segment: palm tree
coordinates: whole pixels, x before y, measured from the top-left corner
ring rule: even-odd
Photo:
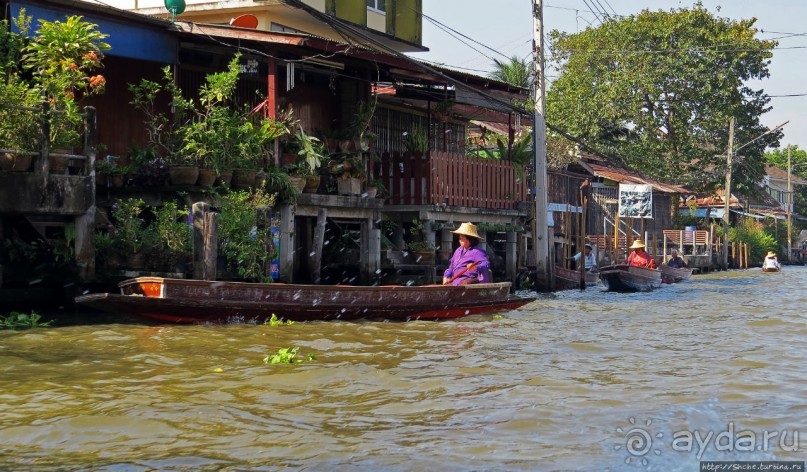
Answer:
[[[531,62],[528,62],[526,58],[520,58],[517,56],[512,56],[508,62],[501,61],[494,59],[495,70],[489,74],[490,78],[526,89],[530,89],[533,83],[533,67]],[[530,98],[526,100],[513,100],[513,105],[522,109],[527,112],[534,110],[533,99]]]
[[[527,62],[526,58],[521,58],[514,56],[510,58],[509,63],[494,59],[496,69],[488,75],[489,77],[507,83],[527,89],[531,87],[533,78],[532,69],[532,64]]]

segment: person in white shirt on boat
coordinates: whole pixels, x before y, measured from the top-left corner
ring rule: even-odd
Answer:
[[[769,251],[763,263],[762,268],[764,270],[781,270],[780,264],[774,251]]]
[[[596,257],[593,252],[593,248],[592,244],[586,243],[584,249],[584,254],[579,252],[571,258],[576,261],[580,261],[581,258],[584,258],[586,271],[593,272],[598,272]]]
[[[685,261],[678,255],[677,249],[672,249],[670,252],[670,258],[667,263],[668,266],[674,268],[684,268],[686,265]]]

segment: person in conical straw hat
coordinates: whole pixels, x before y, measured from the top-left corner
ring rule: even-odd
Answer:
[[[633,244],[629,247],[632,251],[625,261],[624,263],[632,266],[656,269],[656,265],[655,261],[645,250],[645,245],[639,238],[633,242]]]
[[[461,224],[459,228],[451,233],[459,235],[459,247],[455,250],[448,267],[444,273],[442,281],[443,285],[464,285],[474,283],[492,283],[489,260],[485,251],[478,246],[480,240],[484,240],[478,233],[476,226],[469,222]]]
[[[780,264],[774,251],[769,251],[764,259],[762,267],[763,271],[777,271],[781,269]]]

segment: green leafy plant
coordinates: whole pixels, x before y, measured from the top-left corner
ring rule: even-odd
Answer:
[[[423,129],[418,126],[415,126],[408,132],[404,143],[406,151],[414,153],[427,153],[429,145],[428,138],[428,134]]]
[[[382,180],[380,179],[373,178],[366,181],[366,187],[369,188],[373,187],[377,189],[377,196],[383,197],[387,195],[387,189]]]
[[[171,260],[184,256],[191,255],[192,235],[191,230],[187,222],[188,214],[188,210],[184,208],[179,208],[175,202],[164,202],[163,205],[153,210],[155,218],[150,227],[156,236],[156,242],[155,247],[161,255]]]
[[[265,180],[265,186],[269,193],[277,193],[277,200],[289,203],[295,202],[301,194],[300,190],[292,183],[288,172],[281,168],[274,166],[270,166],[263,169]]]
[[[270,318],[264,322],[264,325],[274,326],[278,326],[289,325],[295,324],[295,322],[291,320],[287,320],[279,319],[276,314],[272,313]]]
[[[326,151],[323,145],[319,139],[313,136],[306,134],[302,127],[298,125],[297,130],[294,134],[294,141],[298,149],[298,161],[300,165],[299,169],[303,171],[307,175],[316,175],[323,159],[325,159]]]
[[[263,207],[271,207],[275,205],[276,194],[269,194],[260,189],[253,192],[249,191],[241,191],[229,192],[223,195],[219,204],[219,216],[218,223],[221,252],[226,256],[229,268],[244,279],[261,282],[271,282],[266,269],[270,261],[276,257],[277,249],[271,243],[271,233],[269,227],[259,227],[258,220],[258,208]]]
[[[742,242],[748,244],[751,262],[752,261],[758,264],[762,262],[767,252],[772,250],[775,251],[778,245],[776,240],[772,235],[765,231],[764,226],[755,219],[751,218],[747,218],[740,224],[729,228],[729,242]],[[718,229],[715,234],[722,234],[723,229]]]
[[[51,325],[52,321],[45,322],[41,321],[41,316],[33,312],[29,316],[29,314],[13,311],[7,316],[0,316],[0,329],[16,329],[33,328],[46,327]]]
[[[110,45],[102,41],[109,36],[97,30],[97,25],[84,21],[81,16],[69,16],[63,21],[48,21],[40,19],[40,24],[31,42],[24,48],[23,61],[25,69],[32,73],[34,83],[42,92],[49,103],[52,111],[50,117],[50,143],[55,147],[72,147],[78,144],[83,117],[77,102],[85,96],[103,93],[107,80],[101,75],[92,75],[95,70],[102,67],[103,51],[109,49]]]
[[[111,215],[115,223],[117,240],[121,246],[122,252],[127,253],[140,253],[153,239],[147,230],[143,214],[146,209],[145,202],[139,198],[130,198],[128,199],[119,199],[113,205],[111,209]]]
[[[286,364],[303,363],[302,359],[296,359],[300,347],[294,347],[292,348],[280,348],[276,354],[266,356],[263,361],[267,364]],[[309,361],[317,359],[314,355],[309,353],[307,357]]]
[[[161,83],[143,79],[138,84],[128,84],[128,88],[133,97],[129,103],[144,114],[148,142],[153,154],[165,157],[169,164],[177,165],[188,164],[196,164],[195,156],[184,154],[180,152],[183,146],[183,134],[179,130],[190,122],[190,113],[193,107],[193,101],[183,98],[181,91],[175,83],[173,72],[168,65],[162,71],[162,78]],[[170,107],[173,112],[171,117],[159,111],[157,104],[158,96],[165,93],[170,96]]]
[[[436,249],[435,245],[426,239],[426,232],[424,223],[419,218],[414,218],[411,223],[410,232],[410,236],[414,239],[407,244],[407,248],[412,251],[432,251]]]

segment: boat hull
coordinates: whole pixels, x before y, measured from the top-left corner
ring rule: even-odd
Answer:
[[[624,265],[614,265],[602,267],[600,273],[600,279],[608,291],[621,292],[627,292],[648,291],[660,286],[662,281],[660,270]]]
[[[185,323],[213,322],[233,320],[266,320],[273,315],[286,320],[349,320],[367,318],[379,318],[395,320],[456,318],[476,314],[516,309],[534,300],[530,297],[512,297],[509,293],[510,284],[476,284],[464,286],[394,286],[372,287],[267,284],[255,284],[174,279],[138,278],[119,283],[122,294],[103,293],[86,295],[75,298],[77,303],[104,311],[166,322]]]
[[[776,272],[780,272],[781,269],[777,268],[763,268],[762,271],[765,272],[772,272],[770,273]]]
[[[555,275],[556,285],[559,290],[576,289],[580,289],[580,272],[578,271],[556,266],[554,269],[555,271]],[[598,273],[592,272],[584,272],[586,287],[597,285],[599,281]]]
[[[693,273],[694,269],[690,268],[676,268],[664,265],[661,267],[662,279],[663,283],[677,283],[689,279]]]

